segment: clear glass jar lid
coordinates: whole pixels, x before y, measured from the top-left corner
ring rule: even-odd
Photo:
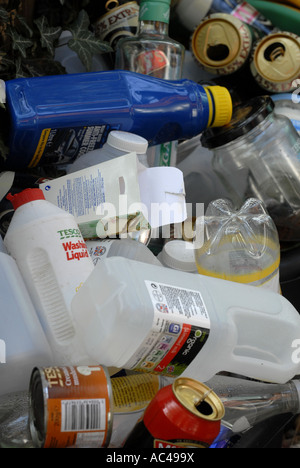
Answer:
[[[233,115],[231,122],[223,127],[215,128],[210,128],[204,131],[201,138],[202,147],[203,146],[209,149],[217,148],[233,141],[240,137],[245,135],[263,121],[273,112],[275,105],[270,96],[259,96],[261,97],[256,97],[234,108]]]

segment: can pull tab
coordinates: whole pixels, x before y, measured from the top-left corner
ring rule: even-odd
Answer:
[[[212,393],[213,391],[214,390],[210,389],[201,397],[201,399],[196,401],[195,404],[196,409],[203,415],[208,416],[209,416],[213,413],[213,409],[209,403],[205,401]]]

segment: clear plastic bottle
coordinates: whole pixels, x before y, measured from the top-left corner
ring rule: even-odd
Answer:
[[[1,235],[0,237],[0,347],[0,396],[6,393],[27,389],[29,384],[29,379],[31,370],[34,365],[50,365],[54,363],[52,353],[32,302],[22,277],[14,259],[8,254],[3,242]]]
[[[9,254],[15,259],[41,323],[55,359],[58,364],[69,363],[73,364],[82,363],[87,364],[85,352],[78,341],[70,312],[71,301],[78,290],[93,270],[94,265],[88,253],[86,246],[74,217],[70,214],[45,200],[42,190],[38,189],[28,189],[13,196],[8,196],[13,205],[15,212],[5,237],[4,242]]]
[[[146,139],[137,135],[128,132],[116,131],[111,131],[108,136],[107,141],[101,149],[95,150],[87,153],[81,156],[72,164],[68,166],[67,173],[72,173],[93,165],[99,164],[105,161],[107,161],[129,153],[136,152],[138,158],[140,163],[147,167],[149,166],[147,156],[148,143]]]
[[[280,246],[276,227],[261,201],[257,199],[248,199],[239,210],[235,210],[229,200],[219,199],[211,202],[206,211],[205,216],[198,219],[198,227],[203,232],[204,243],[200,246],[195,245],[195,257],[198,270],[200,274],[272,289],[276,292],[280,292],[279,274],[280,254]]]
[[[170,377],[184,376],[205,382],[222,370],[266,381],[285,383],[299,373],[300,366],[298,356],[300,329],[300,319],[298,311],[281,295],[272,291],[234,282],[174,270],[118,257],[104,259],[98,263],[89,277],[72,301],[72,314],[76,328],[91,358],[102,362],[107,366],[154,373]]]
[[[29,425],[29,392],[24,390],[22,391],[6,393],[0,397],[0,448],[28,448],[30,449],[35,448],[30,432]],[[29,373],[30,378],[31,373]]]
[[[300,147],[298,133],[290,120],[286,116],[274,114],[274,103],[270,97],[261,96],[235,107],[234,113],[231,123],[227,125],[220,131],[204,131],[201,138],[202,145],[213,151],[212,165],[214,170],[226,188],[229,197],[238,210],[247,199],[253,197],[262,201],[273,220],[279,232],[279,241],[299,241],[300,237]]]
[[[225,408],[225,414],[222,423],[234,433],[242,433],[253,427],[257,424],[273,416],[286,413],[299,414],[300,410],[300,384],[299,380],[295,380],[282,384],[274,384],[259,382],[230,376],[218,375],[205,384],[211,387],[222,401]]]

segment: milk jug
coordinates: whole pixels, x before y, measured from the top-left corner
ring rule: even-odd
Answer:
[[[149,372],[169,377],[186,376],[203,382],[207,381],[220,371],[226,371],[261,380],[284,383],[291,379],[299,372],[300,318],[296,309],[281,295],[271,290],[211,277],[184,272],[117,257],[104,259],[96,265],[92,273],[73,299],[71,309],[74,323],[90,357],[106,365],[142,372]]]

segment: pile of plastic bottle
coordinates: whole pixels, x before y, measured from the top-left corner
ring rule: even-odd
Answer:
[[[92,72],[84,71],[77,55],[68,46],[69,36],[63,35],[55,57],[66,69],[65,75],[15,79],[2,84],[1,100],[9,120],[8,153],[0,171],[0,448],[94,448],[123,449],[137,456],[143,448],[188,449],[192,460],[196,448],[287,448],[299,446],[298,432],[300,408],[300,305],[299,297],[300,207],[300,61],[300,12],[298,3],[226,0],[144,0],[107,2],[106,11],[94,26],[94,35],[110,43],[112,52],[94,57]],[[171,461],[187,462],[183,455]]]

